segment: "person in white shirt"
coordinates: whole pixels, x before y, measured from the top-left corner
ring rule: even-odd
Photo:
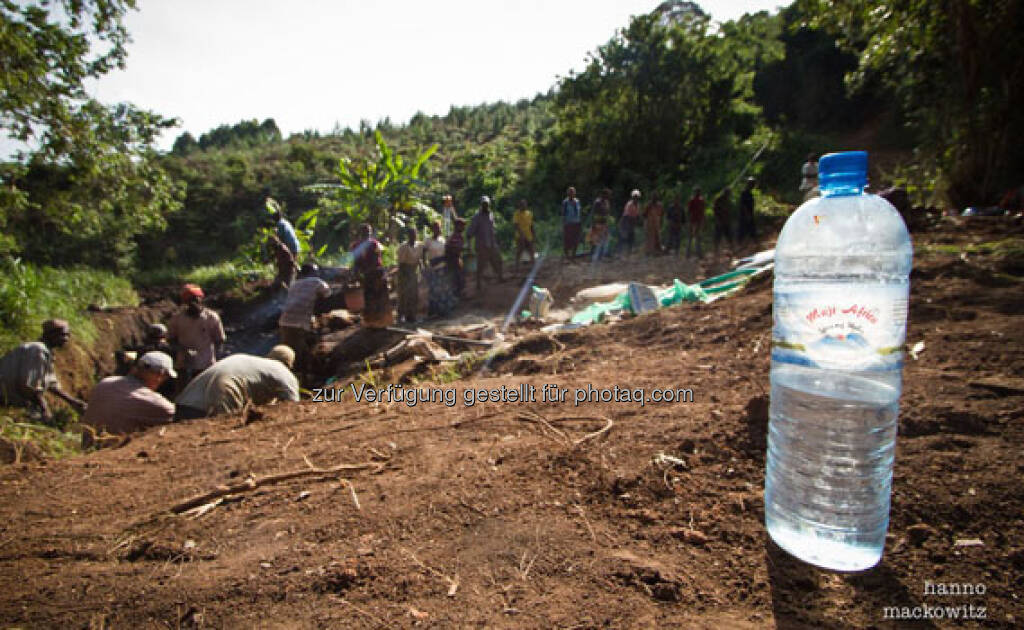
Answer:
[[[315,263],[307,262],[301,267],[299,279],[292,283],[278,322],[280,343],[290,347],[295,353],[295,366],[297,371],[301,372],[309,369],[310,341],[314,313],[318,299],[326,298],[332,293],[328,284],[318,277],[319,268]]]
[[[806,160],[801,169],[801,182],[798,190],[803,193],[805,201],[819,194],[818,183],[818,169],[816,155],[813,153],[809,153]]]
[[[430,225],[431,236],[424,241],[422,249],[423,263],[423,275],[427,285],[427,311],[428,317],[433,317],[445,312],[441,304],[443,296],[451,292],[447,281],[445,261],[445,239],[441,234],[442,230],[440,221],[436,221]]]

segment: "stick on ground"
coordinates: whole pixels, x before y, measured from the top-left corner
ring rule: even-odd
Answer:
[[[429,573],[443,580],[449,585],[449,589],[447,593],[447,597],[454,597],[458,589],[460,581],[457,574],[453,577],[449,577],[436,569],[424,563],[411,551],[403,549],[403,553],[409,557],[415,564]]]
[[[611,419],[603,416],[570,416],[548,419],[534,412],[527,412],[516,415],[516,420],[534,423],[548,430],[559,438],[559,440],[567,446],[576,447],[587,441],[608,433],[615,424]],[[604,426],[577,439],[572,439],[563,431],[554,426],[556,423],[578,421],[602,421],[606,422]]]
[[[221,486],[214,490],[190,498],[171,507],[170,512],[178,514],[208,503],[217,498],[249,491],[297,478],[316,476],[334,476],[338,473],[374,469],[379,470],[384,468],[385,464],[376,462],[367,462],[356,464],[342,464],[329,468],[311,468],[257,478],[250,478],[238,484]]]

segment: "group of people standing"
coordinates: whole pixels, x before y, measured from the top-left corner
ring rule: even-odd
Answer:
[[[492,273],[497,282],[504,282],[502,251],[497,239],[491,199],[487,196],[481,197],[478,210],[468,222],[456,212],[451,194],[442,196],[441,219],[429,225],[429,236],[420,243],[416,228],[407,228],[403,242],[397,252],[398,319],[408,323],[417,322],[421,313],[420,285],[426,283],[426,310],[428,318],[448,315],[465,295],[465,259],[471,254],[476,258],[476,289],[482,291],[485,273]],[[656,191],[645,205],[638,190],[633,190],[616,223],[612,208],[612,190],[607,188],[600,191],[586,213],[574,187],[569,187],[561,205],[563,255],[568,262],[574,260],[581,244],[586,240],[592,261],[608,259],[616,252],[631,253],[637,242],[636,232],[642,228],[644,251],[650,255],[680,252],[684,227],[688,225],[686,257],[693,252],[701,258],[706,202],[698,186],[685,205],[678,196],[666,209]],[[749,178],[738,198],[737,227],[733,229],[733,202],[730,188],[724,188],[712,202],[713,242],[716,252],[722,240],[732,244],[757,237],[754,215],[754,178]],[[360,241],[353,245],[354,267],[365,278],[366,309],[371,315],[371,326],[376,313],[385,318],[391,311],[386,295],[386,274],[380,259],[381,244],[372,238],[370,225],[360,227]],[[512,218],[515,234],[515,269],[519,268],[525,253],[531,261],[536,258],[536,233],[533,214],[525,200],[519,200]],[[365,252],[356,248],[367,241],[371,248]]]
[[[660,194],[656,190],[648,203],[642,203],[640,190],[633,189],[617,223],[618,239],[612,248],[612,229],[611,190],[606,188],[600,191],[592,203],[589,215],[590,225],[587,235],[592,261],[611,258],[614,253],[631,254],[637,241],[637,230],[642,228],[644,252],[650,256],[671,252],[678,254],[681,247],[684,224],[688,226],[686,256],[690,257],[694,249],[698,258],[702,256],[701,245],[707,203],[698,185],[683,208],[682,197],[676,197],[667,209],[662,203]],[[731,244],[749,239],[756,241],[757,234],[754,216],[754,179],[749,177],[738,199],[737,228],[733,231],[733,202],[730,188],[723,189],[714,199],[712,209],[714,226],[713,243],[717,253],[720,241],[724,240]],[[568,261],[575,259],[583,233],[584,216],[574,187],[569,187],[561,205],[563,229],[563,256]]]
[[[492,271],[497,282],[504,282],[503,262],[489,196],[481,196],[479,209],[468,223],[456,213],[450,195],[445,195],[441,221],[430,224],[430,236],[421,243],[417,242],[418,233],[415,228],[407,228],[405,242],[397,249],[398,269],[398,317],[411,324],[420,318],[420,278],[427,284],[426,310],[428,318],[448,315],[465,295],[465,259],[467,252],[472,251],[476,259],[476,287],[478,294],[482,289],[485,270]],[[513,220],[517,233],[517,262],[524,250],[534,256],[532,215],[522,200]],[[451,225],[450,231],[446,231],[445,225]]]

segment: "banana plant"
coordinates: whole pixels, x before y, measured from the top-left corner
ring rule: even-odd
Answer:
[[[336,171],[337,183],[309,185],[302,190],[321,195],[320,208],[325,210],[325,218],[333,229],[340,231],[355,224],[366,222],[394,237],[398,227],[405,226],[408,216],[424,205],[420,194],[428,185],[420,176],[421,169],[440,147],[435,144],[408,161],[388,146],[379,130],[374,135],[377,155],[375,160],[360,157],[355,159],[340,158]]]

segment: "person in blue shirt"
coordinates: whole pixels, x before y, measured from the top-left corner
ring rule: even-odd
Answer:
[[[576,191],[574,187],[569,187],[567,191],[567,197],[563,200],[561,205],[563,222],[563,239],[564,257],[570,261],[574,259],[582,235],[581,214],[581,203],[576,197]]]
[[[282,214],[279,209],[275,208],[271,216],[276,223],[276,232],[281,241],[285,244],[292,253],[294,257],[298,257],[300,245],[293,226]]]

